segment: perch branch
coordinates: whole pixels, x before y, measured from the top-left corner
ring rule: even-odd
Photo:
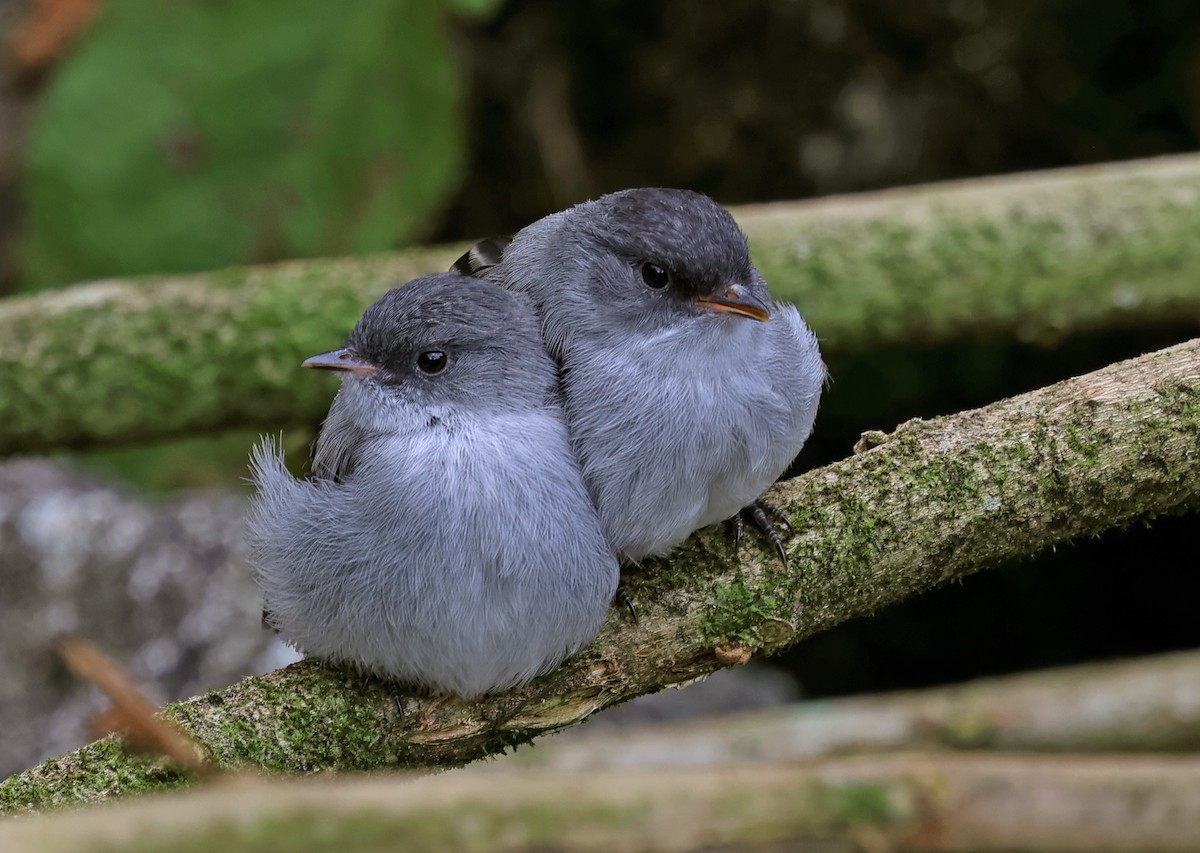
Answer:
[[[600,708],[667,687],[682,685],[757,654],[776,651],[808,635],[986,567],[1118,525],[1200,505],[1200,338],[985,407],[930,421],[909,421],[890,435],[871,435],[862,453],[776,486],[770,498],[788,514],[797,532],[788,545],[792,573],[781,572],[773,556],[746,542],[735,555],[727,538],[711,528],[692,537],[669,560],[651,561],[629,587],[641,617],[633,625],[614,612],[595,642],[563,668],[522,689],[473,702],[426,700],[306,662],[168,707],[166,715],[192,734],[220,767],[250,764],[288,772],[328,768],[426,767],[462,764],[578,722]],[[125,757],[110,738],[15,776],[0,786],[0,810],[102,798],[126,791],[181,783],[181,775]]]

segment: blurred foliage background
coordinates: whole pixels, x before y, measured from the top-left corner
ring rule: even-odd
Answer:
[[[1195,150],[1200,132],[1200,6],[1181,0],[1050,0],[1035,4],[979,0],[736,0],[724,3],[516,0],[293,0],[0,0],[4,59],[0,89],[0,293],[10,294],[99,277],[196,270],[289,258],[364,252],[506,232],[591,195],[634,185],[685,186],[730,205]],[[811,696],[913,686],[1031,667],[1200,644],[1196,573],[1182,570],[1196,520],[1182,517],[1104,537],[983,575],[809,640],[781,659]],[[796,464],[801,470],[846,455],[860,431],[985,403],[1196,334],[1179,328],[1038,342],[986,341],[838,354],[815,437]],[[252,435],[234,434],[156,448],[89,454],[86,461],[157,490],[216,483],[235,488]]]

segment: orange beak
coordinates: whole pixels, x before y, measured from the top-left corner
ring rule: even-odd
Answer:
[[[718,293],[698,298],[697,303],[715,312],[732,314],[763,322],[768,321],[770,316],[769,306],[751,294],[747,288],[737,283],[731,283]]]

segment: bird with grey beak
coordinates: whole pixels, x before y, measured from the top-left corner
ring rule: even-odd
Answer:
[[[826,373],[816,340],[793,305],[773,300],[763,277],[751,261],[746,239],[729,212],[704,195],[684,190],[645,188],[612,193],[541,219],[508,240],[482,241],[455,264],[456,271],[489,279],[532,298],[541,320],[544,345],[557,362],[572,444],[608,539],[626,561],[667,553],[697,528],[738,516],[744,508],[767,531],[786,565],[786,549],[758,497],[788,466],[811,433]]]
[[[310,358],[303,365],[337,372],[342,384],[314,447],[310,477],[297,480],[286,470],[282,453],[269,438],[254,449],[251,468],[258,490],[250,520],[251,561],[264,596],[267,618],[286,640],[308,655],[445,694],[473,697],[519,685],[549,670],[596,636],[618,584],[618,561],[604,535],[571,451],[553,363],[544,350],[533,306],[526,297],[491,284],[442,273],[393,289],[366,310],[344,348]]]

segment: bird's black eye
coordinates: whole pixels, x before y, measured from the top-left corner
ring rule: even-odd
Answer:
[[[447,365],[448,361],[446,353],[442,351],[433,350],[420,353],[417,357],[417,366],[424,373],[428,375],[434,375],[443,371]]]
[[[654,289],[661,289],[665,287],[669,284],[671,276],[667,270],[660,266],[651,262],[644,262],[641,267],[641,271],[644,282],[650,287]]]

